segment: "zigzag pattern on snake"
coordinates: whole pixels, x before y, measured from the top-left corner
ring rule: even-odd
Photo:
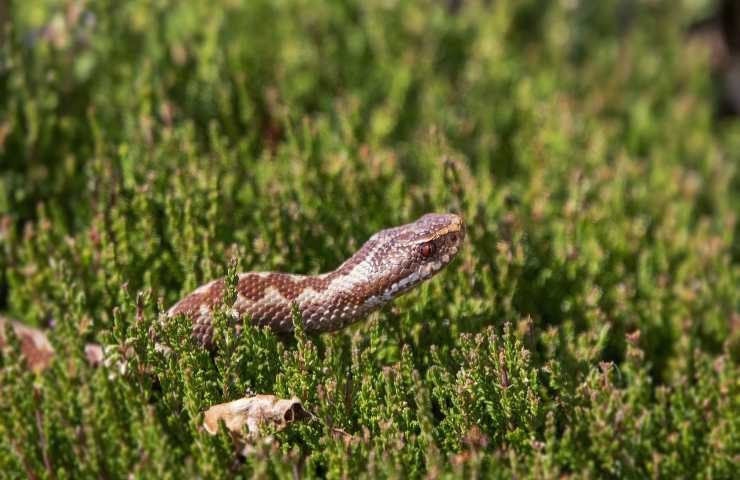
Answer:
[[[307,276],[276,272],[242,273],[238,278],[237,297],[230,313],[238,326],[243,315],[248,315],[254,325],[269,327],[275,332],[288,332],[293,329],[292,306],[296,305],[301,314],[306,332],[313,333],[336,331],[362,318],[436,274],[456,256],[464,239],[465,229],[462,218],[454,214],[426,214],[414,222],[376,233],[352,256],[333,271],[313,276]],[[226,281],[221,278],[200,287],[170,308],[166,314],[170,317],[181,313],[193,319],[193,334],[203,345],[210,346],[213,337],[212,318],[213,308],[222,301]]]

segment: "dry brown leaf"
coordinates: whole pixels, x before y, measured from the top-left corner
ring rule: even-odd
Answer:
[[[31,371],[38,372],[45,370],[50,364],[55,354],[55,351],[46,334],[43,330],[27,326],[19,322],[6,317],[0,316],[0,349],[6,345],[5,332],[5,324],[13,328],[15,334],[20,341],[21,353]],[[101,364],[104,358],[104,351],[102,346],[90,343],[85,345],[85,354],[88,361],[92,366],[97,366]]]
[[[54,351],[53,347],[44,333],[40,330],[26,326],[6,318],[0,316],[0,347],[5,346],[5,325],[7,324],[11,326],[20,341],[21,351],[30,369],[36,373],[48,367],[54,355]]]
[[[85,355],[87,360],[90,365],[94,366],[98,366],[103,364],[105,358],[104,351],[103,347],[99,345],[95,344],[85,344]]]
[[[244,425],[248,426],[248,438],[254,438],[260,435],[260,429],[267,425],[275,426],[277,430],[281,430],[294,421],[300,421],[311,417],[312,415],[304,409],[299,399],[295,397],[288,399],[281,399],[273,395],[263,394],[250,397],[246,397],[233,401],[212,406],[205,412],[204,427],[209,434],[216,435],[219,428],[219,421],[223,420],[228,430],[237,436],[242,434]]]

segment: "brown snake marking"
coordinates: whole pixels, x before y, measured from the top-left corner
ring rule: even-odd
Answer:
[[[237,286],[237,298],[230,312],[235,324],[247,315],[253,324],[268,327],[276,332],[289,332],[293,330],[292,305],[297,305],[307,333],[318,333],[338,330],[362,318],[436,274],[456,256],[464,238],[465,228],[461,217],[454,214],[428,214],[411,223],[377,232],[353,255],[332,272],[311,276],[275,272],[243,273],[239,275]],[[221,278],[200,287],[177,303],[167,311],[168,318],[182,313],[193,320],[193,335],[203,345],[210,346],[213,339],[212,314],[214,307],[222,302],[226,282]]]
[[[229,312],[237,329],[241,318],[247,315],[255,325],[268,327],[276,332],[289,332],[293,330],[292,305],[296,305],[301,315],[306,333],[318,333],[338,330],[362,318],[435,275],[456,256],[464,239],[465,227],[461,216],[453,214],[426,214],[414,222],[376,233],[353,255],[332,272],[311,276],[275,272],[243,273],[238,276],[236,301]],[[200,344],[210,348],[213,340],[212,311],[223,300],[225,280],[221,278],[201,286],[171,307],[165,315],[169,318],[181,314],[193,319],[193,335]],[[21,342],[22,351],[31,368],[42,369],[48,365],[54,350],[42,331],[10,321]],[[103,356],[99,345],[88,344],[85,351],[93,357]],[[3,325],[6,321],[0,316],[0,347],[4,345]]]

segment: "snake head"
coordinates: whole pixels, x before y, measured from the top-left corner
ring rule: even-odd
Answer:
[[[465,226],[461,216],[454,214],[437,214],[431,213],[423,216],[410,225],[409,231],[411,236],[408,246],[412,266],[417,265],[416,271],[420,274],[422,280],[431,277],[449,263],[458,253],[465,235]]]
[[[387,301],[407,291],[436,274],[454,258],[459,251],[465,235],[465,226],[461,216],[454,214],[440,214],[430,213],[411,223],[379,232],[371,238],[368,244],[374,244],[372,260],[379,288],[375,290],[377,297]]]

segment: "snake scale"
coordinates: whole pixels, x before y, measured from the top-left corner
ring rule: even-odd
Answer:
[[[462,216],[449,214],[427,214],[412,223],[379,231],[367,240],[357,252],[331,272],[309,276],[277,272],[249,272],[238,275],[236,300],[228,312],[238,329],[245,314],[257,326],[267,327],[276,332],[285,333],[293,330],[292,313],[294,306],[299,309],[306,333],[317,333],[335,331],[359,320],[435,275],[456,256],[464,239],[465,227]],[[212,347],[213,335],[212,319],[214,308],[221,303],[224,296],[225,278],[220,278],[198,288],[171,307],[165,315],[169,318],[182,314],[192,319],[194,339],[207,348]],[[46,364],[54,351],[42,332],[14,323],[16,334],[20,337],[24,354],[31,365],[33,358],[42,358]],[[4,343],[0,327],[0,347]]]

